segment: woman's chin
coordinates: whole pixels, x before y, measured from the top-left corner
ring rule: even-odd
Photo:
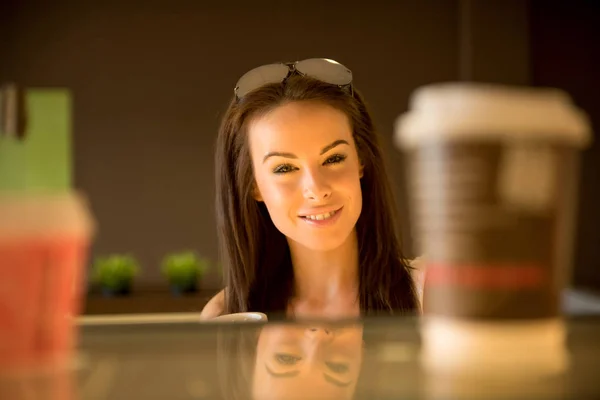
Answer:
[[[335,235],[311,235],[311,237],[303,238],[299,240],[294,240],[303,247],[313,251],[317,251],[324,252],[330,251],[338,249],[343,246],[346,242],[348,235],[341,235],[336,233]]]

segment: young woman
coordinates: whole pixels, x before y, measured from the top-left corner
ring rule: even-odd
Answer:
[[[342,318],[376,314],[412,314],[418,311],[419,305],[409,266],[400,249],[393,201],[380,143],[371,118],[362,97],[353,85],[351,71],[335,61],[324,59],[310,59],[293,63],[270,64],[248,71],[237,83],[233,100],[224,116],[218,136],[216,152],[217,218],[226,289],[208,303],[201,316],[207,318],[226,313],[260,311],[270,316]]]

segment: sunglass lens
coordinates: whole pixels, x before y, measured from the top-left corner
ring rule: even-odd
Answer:
[[[314,58],[301,61],[296,64],[296,68],[301,74],[329,83],[335,85],[347,85],[352,83],[352,72],[347,68],[341,64],[333,60],[320,58]]]
[[[264,85],[269,84],[282,82],[287,76],[289,72],[289,67],[283,64],[271,64],[269,65],[264,65],[251,70],[244,74],[237,83],[236,88],[236,94],[238,98],[241,98],[250,92]]]

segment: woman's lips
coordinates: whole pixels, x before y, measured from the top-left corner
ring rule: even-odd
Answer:
[[[335,223],[339,218],[342,211],[343,207],[336,210],[325,212],[312,213],[308,215],[299,216],[303,221],[312,226],[321,227],[331,225]]]

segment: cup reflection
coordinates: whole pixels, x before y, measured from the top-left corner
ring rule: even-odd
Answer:
[[[0,399],[21,400],[74,400],[79,398],[74,375],[72,369],[61,367],[47,369],[34,371],[20,371],[9,373],[0,373]]]

